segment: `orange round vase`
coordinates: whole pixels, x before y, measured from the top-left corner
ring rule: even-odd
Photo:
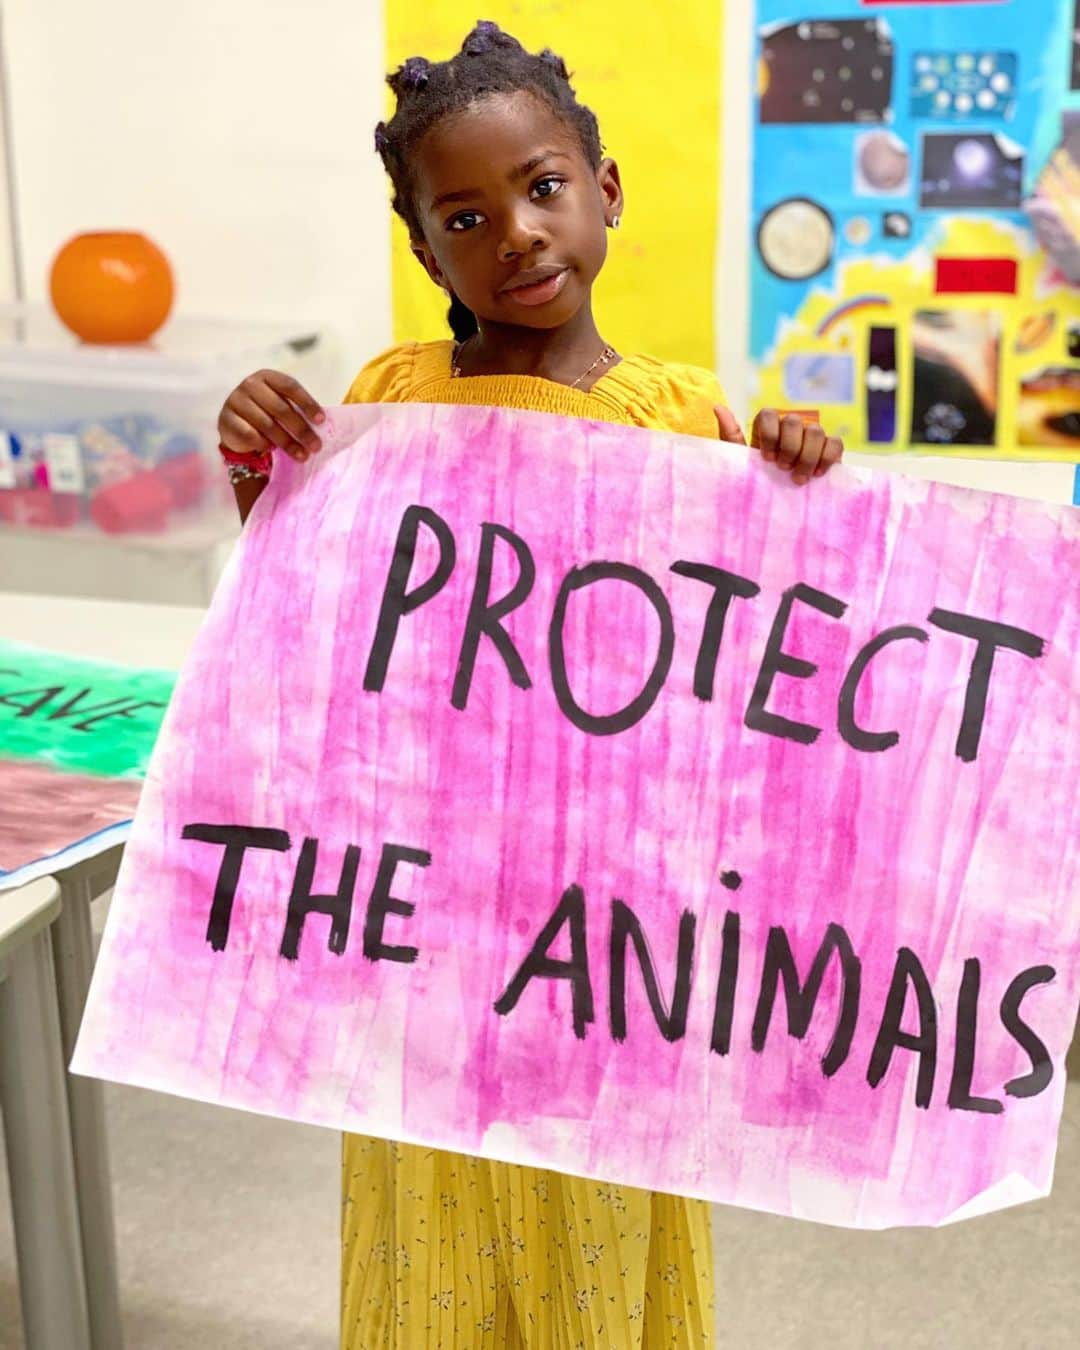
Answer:
[[[175,294],[171,267],[164,253],[149,239],[138,232],[86,232],[67,241],[54,260],[50,276],[50,297],[60,319],[74,333],[87,343],[121,344],[145,342],[162,326],[170,312]]]

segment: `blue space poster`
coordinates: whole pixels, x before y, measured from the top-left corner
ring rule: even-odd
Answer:
[[[751,351],[759,376],[757,403],[819,412],[856,448],[1040,459],[1080,460],[1080,0],[757,0],[751,246]]]

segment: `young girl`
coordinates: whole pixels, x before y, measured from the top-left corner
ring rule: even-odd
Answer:
[[[596,118],[576,100],[563,60],[548,50],[534,56],[491,23],[479,23],[454,58],[440,64],[413,57],[388,79],[398,101],[394,118],[376,129],[375,144],[394,186],[394,208],[407,224],[414,256],[449,297],[454,341],[396,346],[363,367],[346,400],[499,405],[745,442],[711,372],[617,352],[603,339],[593,315],[590,292],[606,255],[606,230],[618,226],[624,203],[617,165],[602,155]],[[708,1208],[700,1202],[351,1135],[344,1142],[342,1350],[654,1350],[697,1350],[713,1343],[712,1274]],[[243,518],[266,483],[274,447],[302,460],[318,450],[322,410],[308,392],[284,374],[260,370],[229,395],[218,428]],[[766,412],[755,423],[753,443],[801,484],[824,473],[843,455],[841,443],[795,417]]]

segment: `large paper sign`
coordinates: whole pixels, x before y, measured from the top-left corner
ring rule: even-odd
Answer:
[[[900,4],[859,0],[755,0],[758,76],[754,99],[750,352],[759,372],[759,405],[819,409],[828,427],[862,449],[1001,458],[1080,460],[1080,329],[1075,288],[1080,279],[1080,105],[1070,87],[1075,0],[1007,0],[974,8],[963,0]]]
[[[1077,775],[1080,516],[1073,510],[844,470],[804,491],[736,446],[502,409],[402,406],[333,412],[328,450],[304,468],[283,459],[247,528],[172,701],[133,829],[76,1058],[77,1070],[312,1122],[849,1225],[931,1224],[1048,1192],[1078,990]]]
[[[0,891],[105,852],[125,838],[135,809],[143,776],[176,675],[76,659],[28,645],[0,640]]]

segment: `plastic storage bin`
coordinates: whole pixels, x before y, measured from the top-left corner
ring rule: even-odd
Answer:
[[[287,370],[328,403],[338,400],[339,371],[322,332],[220,320],[174,319],[151,343],[124,347],[88,346],[72,336],[46,308],[0,306],[0,529],[10,526],[110,534],[158,534],[188,527],[202,516],[224,512],[231,498],[217,451],[216,417],[225,396],[244,375],[264,366]]]

